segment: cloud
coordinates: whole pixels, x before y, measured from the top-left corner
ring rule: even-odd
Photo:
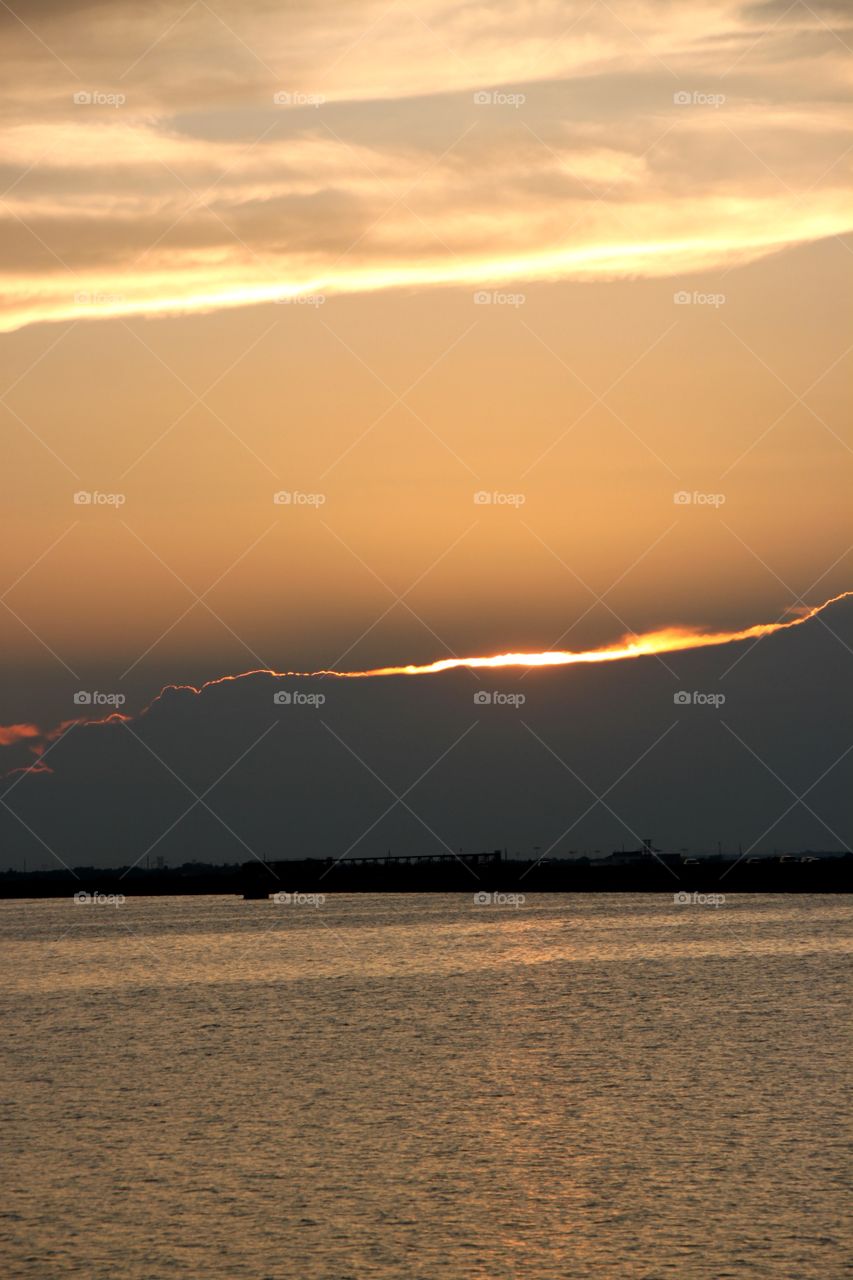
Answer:
[[[37,739],[43,737],[43,732],[37,725],[23,723],[0,726],[0,746],[8,746],[23,741]]]
[[[35,768],[8,776],[0,818],[0,845],[9,864],[125,865],[158,854],[175,863],[197,856],[212,861],[385,851],[389,846],[408,852],[505,846],[515,851],[553,844],[556,851],[612,845],[652,832],[663,848],[714,844],[838,848],[853,842],[849,824],[849,723],[853,712],[847,666],[853,626],[853,603],[841,600],[818,622],[790,628],[752,646],[705,649],[634,661],[530,673],[489,671],[480,682],[466,670],[415,680],[333,680],[254,673],[195,689],[170,686],[139,715],[73,722],[45,737],[43,756]],[[789,789],[808,796],[808,806],[797,806]]]
[[[343,3],[287,9],[272,4],[92,8],[84,31],[76,5],[46,4],[32,18],[50,35],[45,48],[20,25],[12,34],[22,59],[0,102],[6,126],[0,159],[7,192],[0,216],[8,249],[0,268],[0,329],[43,320],[202,311],[269,301],[280,290],[339,293],[448,284],[673,274],[750,260],[785,246],[840,234],[850,228],[851,167],[844,128],[849,91],[842,44],[827,19],[802,14],[803,30],[745,13],[724,0],[704,8],[625,1],[615,8],[550,3],[513,6],[445,5],[434,1],[414,12]]]
[[[744,6],[742,12],[745,18],[763,21],[776,21],[799,26],[817,26],[825,22],[832,22],[836,19],[849,17],[850,9],[847,0],[808,0],[808,4],[796,0],[759,0]]]

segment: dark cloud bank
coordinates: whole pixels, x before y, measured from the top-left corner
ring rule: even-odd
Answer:
[[[417,678],[281,680],[262,674],[208,687],[199,695],[185,689],[169,690],[129,724],[77,725],[52,745],[44,760],[52,771],[8,776],[0,816],[2,866],[119,865],[147,858],[222,860],[399,852],[506,847],[512,852],[612,849],[650,834],[665,849],[728,847],[836,849],[853,846],[850,805],[852,699],[849,672],[853,604],[847,600],[804,627],[748,644],[633,661],[552,671],[485,673],[479,681],[466,671]],[[474,702],[477,693],[524,695],[526,702]],[[4,751],[29,760],[30,742]],[[318,692],[326,697],[321,707],[298,699]],[[296,695],[288,705],[274,702],[276,690]],[[720,706],[692,698],[724,694]],[[673,701],[679,690],[691,695],[687,704]]]

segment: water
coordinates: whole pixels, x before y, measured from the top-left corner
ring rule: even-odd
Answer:
[[[477,906],[464,895],[351,897],[312,907],[225,899],[132,899],[120,906],[0,902],[4,1044],[2,1138],[6,1154],[0,1225],[4,1275],[28,1277],[348,1280],[550,1280],[759,1277],[833,1280],[850,1265],[845,1222],[850,1133],[842,1098],[851,1059],[849,991],[853,904],[844,898],[731,898],[722,906],[676,905],[667,896],[544,896],[517,907]]]

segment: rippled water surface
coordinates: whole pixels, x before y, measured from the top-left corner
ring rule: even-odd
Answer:
[[[215,898],[130,899],[121,906],[76,906],[68,901],[0,903],[0,978],[3,1008],[2,1137],[5,1155],[0,1231],[4,1275],[46,1278],[378,1280],[534,1280],[755,1277],[829,1280],[849,1273],[850,1129],[844,1105],[853,1047],[849,1011],[853,906],[847,898],[740,897],[714,908],[661,896],[542,896],[517,907],[479,906],[463,895],[330,896],[321,907]]]

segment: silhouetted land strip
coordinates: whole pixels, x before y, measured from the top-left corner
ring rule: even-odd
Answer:
[[[497,853],[458,857],[454,855],[289,860],[217,866],[191,862],[175,868],[146,869],[142,867],[102,869],[81,866],[70,870],[0,873],[0,898],[61,898],[81,892],[138,896],[193,895],[234,895],[262,899],[277,892],[368,893],[386,892],[597,893],[848,893],[853,891],[853,855],[796,854],[775,858],[716,857],[683,859],[680,855],[615,855],[605,859],[527,860],[506,858]]]

